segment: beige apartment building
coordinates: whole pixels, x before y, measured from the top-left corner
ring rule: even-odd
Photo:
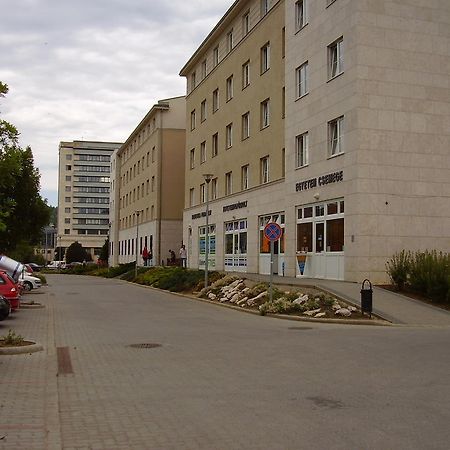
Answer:
[[[57,236],[55,246],[65,249],[75,242],[79,242],[91,256],[93,260],[97,260],[101,249],[108,237],[109,231],[110,164],[111,154],[120,147],[122,143],[89,141],[74,141],[70,142],[61,142],[59,146],[59,166]]]
[[[443,1],[286,0],[282,1],[239,0],[234,2],[180,72],[187,80],[186,184],[185,189],[184,238],[188,248],[189,267],[205,267],[206,196],[208,190],[209,248],[209,267],[221,270],[270,273],[269,241],[262,235],[265,224],[272,220],[281,226],[284,235],[275,246],[274,272],[291,276],[361,281],[368,276],[373,282],[386,281],[385,263],[396,250],[435,249],[450,252],[450,66],[449,41],[450,5]]]
[[[185,96],[161,100],[154,105],[112,158],[111,207],[110,264],[114,265],[135,261],[137,256],[138,265],[143,265],[142,252],[145,246],[151,255],[151,265],[164,264],[169,255],[169,249],[178,252],[182,242],[182,219],[184,183],[185,117]]]
[[[237,1],[232,6],[180,72],[187,78],[187,86],[186,181],[184,223],[184,240],[187,244],[189,266],[203,268],[205,263],[205,203],[207,189],[209,196],[209,268],[222,270],[255,272],[268,270],[270,261],[266,243],[259,244],[259,231],[265,222],[274,220],[284,227],[284,30],[284,2]],[[282,267],[284,241],[276,249]],[[204,174],[212,174],[210,183],[205,182]]]

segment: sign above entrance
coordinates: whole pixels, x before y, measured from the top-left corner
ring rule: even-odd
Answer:
[[[264,231],[264,236],[270,241],[277,241],[281,238],[282,234],[282,231],[281,226],[274,222],[270,222],[265,226]]]
[[[223,212],[231,211],[237,209],[246,208],[247,206],[247,201],[242,201],[229,205],[223,206]]]
[[[192,217],[192,221],[193,220],[203,217],[206,217],[206,213],[204,210],[203,212],[194,214],[190,217]],[[208,212],[208,216],[209,216],[213,213],[212,212],[210,209]]]
[[[343,170],[331,173],[307,180],[298,182],[296,184],[296,190],[297,192],[306,190],[320,186],[343,181]]]

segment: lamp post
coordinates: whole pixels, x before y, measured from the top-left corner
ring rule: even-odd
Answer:
[[[62,236],[60,235],[59,235],[57,237],[57,241],[59,238],[59,243],[58,252],[59,256],[58,260],[58,264],[59,274],[61,271],[61,240]]]
[[[206,184],[206,193],[205,191],[206,199],[206,226],[205,257],[205,277],[204,288],[208,287],[208,277],[209,243],[209,184],[213,178],[213,174],[203,174]]]
[[[138,249],[139,229],[139,217],[141,212],[143,212],[143,210],[136,210],[135,212],[137,220],[136,223],[136,247],[135,252],[136,256],[135,271],[135,278],[137,278],[138,258],[139,252],[138,254]]]

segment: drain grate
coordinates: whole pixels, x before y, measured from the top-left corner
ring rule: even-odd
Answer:
[[[155,343],[139,343],[137,344],[133,344],[129,345],[129,347],[134,348],[145,349],[161,347],[161,344]]]

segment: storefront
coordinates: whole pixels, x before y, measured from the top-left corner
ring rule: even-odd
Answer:
[[[264,234],[264,229],[267,224],[271,222],[277,223],[282,228],[282,235],[280,239],[274,242],[273,269],[274,274],[284,275],[285,259],[285,213],[276,213],[274,214],[266,215],[258,217],[259,229],[259,274],[270,274],[270,242]]]
[[[311,204],[296,207],[297,244],[296,253],[297,265],[296,272],[298,277],[326,278],[331,279],[344,279],[344,198]]]
[[[247,272],[247,230],[248,224],[247,219],[240,219],[224,223],[225,245],[224,266],[226,271],[230,271]]]
[[[209,244],[208,249],[208,268],[212,270],[216,268],[216,224],[212,224],[208,226],[208,240]],[[206,225],[198,227],[198,231],[199,235],[198,239],[199,247],[199,255],[198,266],[200,270],[205,268],[206,241]]]

